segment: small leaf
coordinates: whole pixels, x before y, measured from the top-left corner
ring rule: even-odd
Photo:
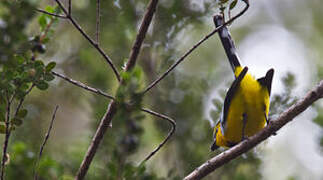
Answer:
[[[41,90],[45,90],[48,89],[49,86],[48,83],[47,83],[44,81],[40,81],[40,82],[36,84],[36,87]]]
[[[41,28],[41,29],[45,29],[47,25],[47,19],[45,15],[41,15],[38,19],[38,22]]]
[[[50,6],[46,6],[45,8],[45,12],[46,11],[50,13],[55,13],[55,11],[54,7]]]
[[[229,9],[232,10],[236,5],[238,0],[234,0],[230,5]]]
[[[6,132],[6,128],[4,124],[0,124],[0,134],[5,134]]]
[[[21,119],[17,117],[16,117],[12,119],[11,122],[13,124],[17,126],[23,125],[21,124],[23,123],[22,119]]]
[[[20,118],[25,118],[28,112],[28,110],[26,109],[22,109],[18,112],[17,116]]]
[[[46,73],[44,76],[44,80],[48,81],[52,81],[55,77],[51,74],[50,73]]]
[[[46,72],[50,72],[51,70],[55,68],[56,64],[56,62],[49,62],[51,63],[47,64],[46,68]]]
[[[34,65],[35,65],[36,68],[40,67],[44,67],[44,63],[40,60],[36,60]]]

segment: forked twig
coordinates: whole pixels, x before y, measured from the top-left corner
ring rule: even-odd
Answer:
[[[115,99],[114,97],[106,93],[101,90],[94,88],[84,84],[84,83],[74,80],[62,74],[52,71],[52,74],[74,85],[84,89],[91,92],[95,93],[99,95],[101,95],[110,99]]]
[[[45,138],[40,148],[40,150],[37,161],[36,162],[34,169],[34,180],[37,180],[38,178],[38,169],[39,163],[41,159],[42,154],[45,146],[49,138],[53,125],[56,115],[56,113],[59,107],[57,104],[53,113],[51,121],[49,127],[45,136]]]
[[[174,120],[167,116],[153,111],[145,108],[140,109],[144,112],[148,113],[155,116],[166,120],[170,123],[171,123],[172,127],[167,136],[150,154],[140,163],[140,165],[146,162],[147,161],[156,153],[162,148],[174,133],[176,129],[176,122]]]
[[[227,21],[223,25],[216,28],[211,32],[204,37],[204,38],[199,41],[183,55],[161,75],[154,81],[150,84],[148,86],[143,92],[144,93],[148,92],[151,89],[155,86],[163,79],[177,66],[183,61],[184,61],[187,56],[189,55],[198,47],[205,41],[208,39],[217,32],[224,26],[231,23],[241,16],[248,10],[249,6],[249,1],[247,0],[242,0],[244,1],[246,5],[244,9],[235,16]]]
[[[196,180],[201,179],[220,167],[241,155],[256,146],[260,143],[268,138],[281,128],[291,121],[297,116],[304,111],[316,101],[323,97],[323,79],[318,85],[306,94],[304,98],[300,100],[292,106],[290,107],[282,113],[280,115],[277,119],[271,120],[267,126],[259,132],[253,136],[248,138],[248,139],[241,142],[235,146],[210,159],[197,168],[183,179],[186,180]]]
[[[90,44],[99,52],[110,66],[114,73],[118,81],[120,81],[120,75],[117,69],[113,63],[111,59],[103,50],[98,44],[98,43],[93,40],[92,39],[81,27],[78,23],[72,16],[69,12],[60,1],[61,0],[55,0],[58,5],[62,10],[66,16],[66,17],[72,24],[82,35],[85,39],[87,39]],[[54,14],[47,12],[43,10],[38,11],[40,12],[55,16]]]

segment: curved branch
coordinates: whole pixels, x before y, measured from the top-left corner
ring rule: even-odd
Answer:
[[[145,163],[147,161],[156,153],[162,148],[174,133],[176,129],[176,122],[172,119],[169,117],[159,113],[153,111],[145,108],[140,109],[145,112],[158,117],[167,120],[170,124],[171,122],[172,127],[167,136],[158,146],[139,164],[141,164]]]
[[[298,115],[307,109],[311,105],[316,101],[321,98],[323,98],[323,79],[317,86],[307,93],[305,97],[286,110],[282,113],[280,115],[277,119],[271,121],[265,128],[255,135],[246,140],[243,141],[237,145],[227,150],[207,161],[199,167],[197,168],[187,176],[186,175],[185,180],[195,180],[200,179],[206,176],[218,168],[236,158],[242,154],[248,151],[272,135],[286,124],[291,121]]]
[[[146,88],[143,92],[144,93],[148,92],[151,89],[155,86],[163,79],[176,67],[183,61],[184,61],[187,56],[189,55],[198,47],[204,42],[212,36],[217,32],[223,27],[231,23],[241,16],[248,10],[249,6],[249,2],[248,0],[244,0],[245,4],[246,2],[246,7],[239,13],[235,16],[223,24],[223,25],[216,28],[210,33],[206,35],[203,39],[200,40],[191,48],[183,55],[161,75]]]

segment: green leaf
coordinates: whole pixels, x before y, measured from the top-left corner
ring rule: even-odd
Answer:
[[[36,68],[44,67],[44,63],[40,60],[36,60],[34,63],[36,64],[34,64]]]
[[[49,86],[47,82],[43,81],[40,81],[40,82],[36,84],[36,87],[41,90],[45,90],[48,89]]]
[[[50,73],[46,73],[44,76],[44,80],[48,81],[52,81],[55,77]]]
[[[38,19],[38,22],[41,28],[41,29],[45,29],[47,25],[47,19],[45,15],[41,15]]]
[[[18,64],[23,64],[25,60],[25,58],[19,55],[15,55],[15,59],[17,60]]]
[[[23,123],[22,119],[21,119],[17,117],[16,117],[12,119],[11,122],[13,124],[17,126],[23,125],[21,124]]]
[[[55,13],[55,8],[51,6],[46,6],[45,8],[45,12],[46,11],[50,13]]]
[[[5,134],[6,132],[6,128],[4,124],[0,124],[0,134]]]
[[[56,62],[49,62],[51,63],[47,64],[46,69],[45,67],[46,72],[50,72],[51,70],[55,68],[56,64]]]
[[[234,0],[230,5],[229,9],[232,10],[236,5],[238,1],[239,0]]]
[[[18,112],[17,117],[21,118],[25,118],[28,112],[28,110],[26,109],[22,109]]]

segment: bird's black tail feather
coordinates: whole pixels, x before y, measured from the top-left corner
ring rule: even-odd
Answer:
[[[219,29],[218,33],[221,41],[224,48],[229,61],[232,69],[234,73],[236,67],[238,66],[242,66],[240,64],[238,55],[237,55],[235,46],[230,34],[226,26],[225,26],[220,29]],[[214,21],[215,26],[218,27],[224,24],[224,21],[222,15],[215,15],[213,19]]]

